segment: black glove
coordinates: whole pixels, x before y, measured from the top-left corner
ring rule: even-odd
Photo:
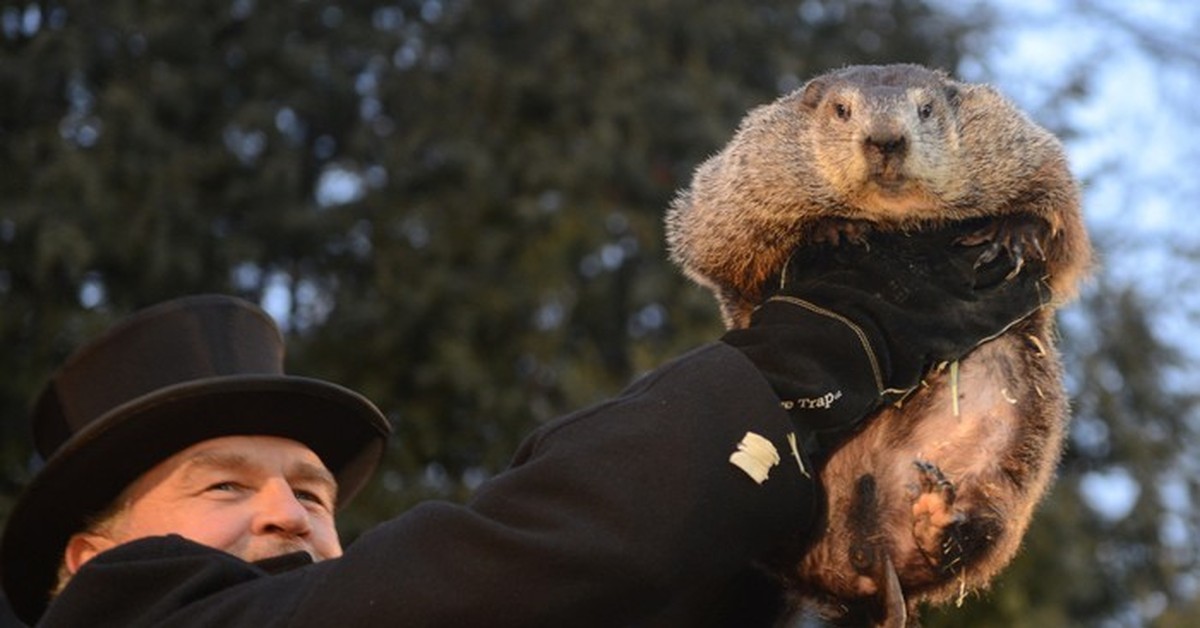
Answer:
[[[961,358],[974,347],[998,335],[1049,301],[1050,291],[1044,280],[1044,264],[1028,261],[1020,269],[1007,254],[980,264],[990,244],[967,247],[956,243],[962,234],[946,230],[916,234],[871,234],[863,244],[798,250],[786,267],[778,291],[753,313],[749,328],[729,331],[721,339],[744,352],[769,381],[806,440],[805,448],[818,463],[872,411],[903,396],[917,386],[928,367]]]

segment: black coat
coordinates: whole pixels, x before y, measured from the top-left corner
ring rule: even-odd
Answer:
[[[753,566],[757,559],[770,558],[783,541],[812,527],[817,509],[816,487],[802,472],[787,443],[792,424],[768,384],[739,351],[718,343],[699,349],[644,376],[617,398],[546,424],[524,442],[509,469],[484,483],[466,505],[426,502],[362,535],[339,558],[275,573],[175,536],[143,539],[103,553],[84,566],[42,619],[45,626],[302,626],[521,627],[544,626],[768,626],[780,609],[779,589]],[[761,485],[728,460],[748,431],[770,439],[781,459]]]

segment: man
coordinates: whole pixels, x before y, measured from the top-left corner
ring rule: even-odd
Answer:
[[[336,504],[347,502],[367,481],[379,459],[390,428],[376,407],[358,394],[326,382],[282,374],[283,339],[267,314],[240,300],[218,296],[200,296],[168,302],[135,315],[72,355],[51,381],[35,405],[33,429],[38,451],[48,460],[8,521],[3,556],[5,586],[19,614],[29,621],[36,617],[23,600],[42,607],[51,577],[64,581],[95,554],[127,539],[174,532],[254,561],[300,549],[319,559],[341,555],[331,515]],[[227,484],[211,487],[197,484],[220,477]],[[278,496],[281,479],[295,494]],[[263,518],[248,520],[254,510],[266,513]],[[280,503],[259,504],[270,497]]]
[[[4,585],[20,617],[44,625],[347,626],[746,626],[770,624],[783,608],[779,589],[758,565],[792,556],[821,514],[814,468],[870,411],[914,388],[928,365],[960,356],[1041,305],[1043,288],[1036,263],[1011,280],[1006,262],[977,266],[980,250],[935,245],[921,263],[889,257],[887,250],[850,249],[832,270],[790,269],[777,295],[758,309],[753,324],[646,374],[617,398],[547,424],[527,438],[509,469],[484,483],[466,505],[428,502],[376,527],[342,552],[333,525],[333,511],[357,493],[378,462],[389,427],[371,402],[340,386],[282,373],[282,338],[267,315],[248,303],[220,295],[185,298],[139,312],[75,353],[55,375],[34,411],[37,448],[48,460],[7,521],[0,560]]]

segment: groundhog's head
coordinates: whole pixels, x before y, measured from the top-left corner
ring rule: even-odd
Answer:
[[[945,74],[914,65],[856,66],[817,77],[789,97],[793,105],[807,110],[814,170],[849,208],[863,213],[863,218],[881,220],[938,218],[947,201],[960,195],[965,178],[960,169],[960,142],[957,110],[960,100],[960,87]]]
[[[1041,244],[1054,277],[1055,294],[1070,297],[1089,256],[1079,208],[1079,194],[1061,144],[989,85],[955,82],[945,74],[914,65],[854,66],[818,76],[796,91],[747,113],[731,142],[696,169],[690,186],[675,198],[665,221],[671,257],[691,278],[717,292],[727,324],[742,325],[798,246],[839,241],[867,229],[910,232],[958,223],[973,235],[984,222],[967,225],[964,221],[1022,215],[1045,221],[1050,240]]]

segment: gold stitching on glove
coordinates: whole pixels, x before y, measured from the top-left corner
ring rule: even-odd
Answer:
[[[785,295],[777,295],[772,297],[767,301],[783,301],[803,308],[812,312],[841,322],[851,329],[858,338],[867,356],[877,388],[880,395],[890,392],[904,392],[899,390],[894,391],[885,389],[880,366],[866,334],[857,324],[842,315],[793,296]]]

